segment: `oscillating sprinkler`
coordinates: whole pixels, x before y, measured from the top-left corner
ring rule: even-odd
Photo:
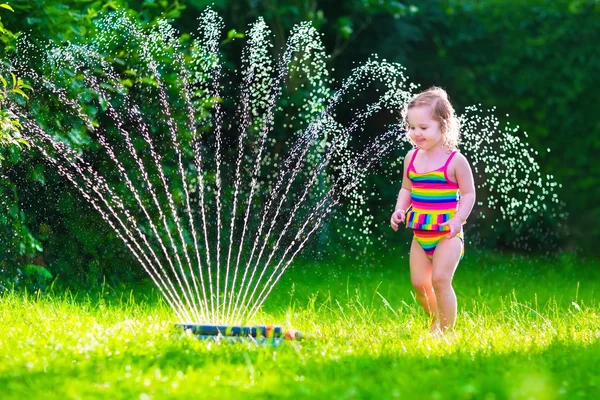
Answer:
[[[285,330],[280,326],[268,325],[246,326],[210,325],[193,324],[177,323],[176,327],[184,330],[186,333],[194,335],[198,338],[208,340],[238,342],[250,340],[261,344],[266,343],[280,344],[283,341],[298,341],[303,339],[303,334],[295,330]]]

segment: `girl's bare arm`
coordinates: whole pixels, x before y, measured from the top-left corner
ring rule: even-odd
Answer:
[[[410,150],[407,154],[404,160],[404,170],[402,182],[402,186],[398,194],[397,201],[395,207],[395,211],[402,210],[406,211],[406,209],[410,206],[411,202],[411,194],[412,186],[411,181],[407,177],[408,166],[412,157],[414,150]]]
[[[466,221],[472,210],[474,205],[476,196],[475,193],[474,178],[469,164],[465,157],[460,153],[457,158],[456,169],[456,180],[459,186],[460,194],[461,195],[460,200],[459,207],[454,217],[457,218],[463,223]]]

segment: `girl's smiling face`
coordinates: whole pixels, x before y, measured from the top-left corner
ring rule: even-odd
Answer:
[[[408,133],[413,142],[417,145],[419,149],[430,150],[443,144],[441,131],[439,122],[431,118],[431,109],[427,106],[419,106],[410,108],[407,113]]]

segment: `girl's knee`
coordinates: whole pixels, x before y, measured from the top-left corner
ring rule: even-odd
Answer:
[[[432,287],[432,283],[431,280],[423,279],[411,279],[411,282],[413,287],[417,293],[422,293],[430,291]]]
[[[436,274],[434,273],[432,277],[432,284],[433,288],[436,292],[440,292],[446,290],[452,289],[452,281],[453,275],[445,273]]]

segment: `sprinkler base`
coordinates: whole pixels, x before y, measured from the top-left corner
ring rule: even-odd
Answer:
[[[242,341],[249,339],[257,342],[267,340],[275,340],[279,341],[290,340],[295,341],[303,339],[302,333],[294,330],[285,330],[280,326],[267,325],[247,326],[210,325],[177,323],[176,327],[195,335],[200,339],[214,339],[232,341]]]
[[[277,347],[281,346],[286,340],[282,338],[269,338],[261,337],[255,338],[250,336],[246,337],[238,336],[221,336],[199,335],[194,335],[195,339],[206,341],[218,343],[225,343],[229,344],[236,343],[252,343],[260,346]]]

